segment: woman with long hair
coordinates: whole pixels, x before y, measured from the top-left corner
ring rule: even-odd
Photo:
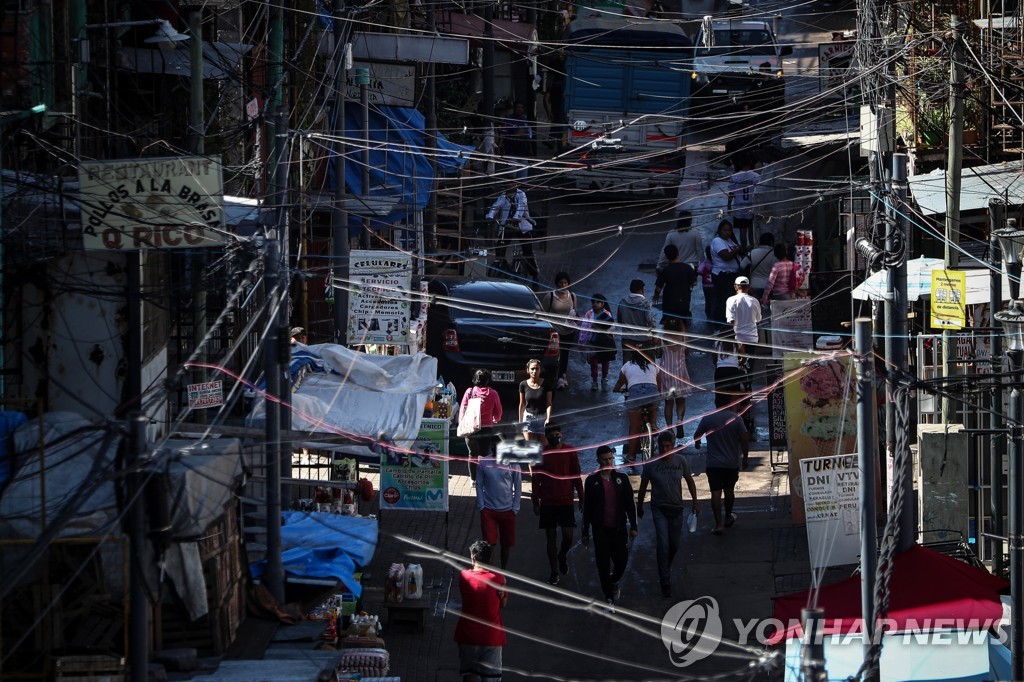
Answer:
[[[536,359],[532,359],[527,362],[528,378],[519,384],[519,420],[524,426],[524,439],[537,441],[546,447],[548,443],[545,433],[546,427],[550,421],[553,403],[553,394],[549,387],[542,379],[542,363]]]
[[[491,379],[491,372],[487,369],[477,369],[474,373],[472,380],[473,386],[466,390],[461,402],[460,414],[466,410],[470,400],[477,399],[481,400],[480,409],[480,430],[473,434],[466,437],[466,442],[469,455],[469,467],[470,479],[475,486],[476,474],[476,460],[490,455],[493,442],[493,426],[501,420],[503,411],[499,395],[495,390],[489,387]]]
[[[685,344],[685,335],[686,329],[683,321],[677,318],[669,318],[664,321],[664,329],[667,334],[663,344],[659,365],[662,388],[665,393],[665,422],[670,429],[675,422],[675,435],[677,439],[684,439],[684,428],[683,423],[686,407],[686,398],[693,392],[686,361],[687,351]]]
[[[631,350],[623,364],[613,391],[627,393],[627,414],[629,425],[629,437],[625,461],[634,463],[640,440],[636,436],[642,432],[643,426],[642,412],[645,407],[649,410],[652,429],[657,429],[659,399],[662,393],[662,379],[657,366],[641,351]]]

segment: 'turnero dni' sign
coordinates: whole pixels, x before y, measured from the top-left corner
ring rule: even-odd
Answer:
[[[167,157],[142,159],[84,162],[80,163],[79,178],[81,191],[83,243],[86,250],[126,250],[211,247],[224,243],[222,172],[218,157]]]

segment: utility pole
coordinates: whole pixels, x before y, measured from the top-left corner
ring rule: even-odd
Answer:
[[[279,243],[273,239],[267,241],[265,276],[265,289],[269,298],[268,332],[264,354],[264,369],[265,385],[264,408],[265,415],[266,517],[267,532],[266,549],[267,564],[264,581],[268,590],[280,603],[284,603],[284,581],[282,560],[281,527],[281,465],[280,406],[278,402],[281,392],[279,365],[279,327],[275,314],[278,305],[282,305],[279,269],[280,264]]]
[[[277,110],[275,118],[275,158],[277,162],[274,172],[274,194],[276,198],[278,239],[280,246],[280,256],[284,269],[280,287],[282,300],[277,312],[278,370],[280,385],[279,428],[285,432],[291,429],[291,384],[289,368],[291,359],[290,332],[290,305],[291,271],[289,259],[290,249],[288,170],[287,155],[289,131],[288,110],[282,107]],[[281,470],[283,478],[291,478],[291,442],[281,447]],[[290,504],[290,486],[284,486],[282,497],[285,506]]]
[[[991,386],[988,405],[989,423],[990,510],[992,535],[999,537],[1003,535],[1002,473],[1006,445],[1002,412],[1004,395],[1001,376],[1002,368],[1002,335],[999,331],[993,315],[1002,308],[1002,260],[1000,240],[992,234],[1005,226],[1006,203],[1000,199],[990,199],[989,205],[990,249],[990,313],[989,324]],[[995,540],[990,543],[993,573],[1000,576],[1003,566],[1002,540]]]
[[[422,259],[437,252],[437,203],[436,199],[437,189],[437,169],[436,152],[437,144],[436,91],[435,66],[433,62],[425,62],[425,148],[429,162],[431,182],[427,203],[424,212],[423,220],[425,224],[423,243],[417,245],[421,250],[418,256]],[[434,35],[436,28],[436,7],[432,5],[427,8],[427,22],[428,34]],[[429,261],[431,274],[436,274],[436,263]],[[458,210],[463,210],[459,205]]]
[[[362,141],[363,147],[361,156],[362,160],[361,177],[361,195],[366,202],[370,194],[370,143],[369,104],[368,89],[370,78],[369,68],[365,67],[356,69],[356,80],[359,85],[362,115]],[[362,219],[363,228],[360,238],[360,245],[364,248],[370,248],[371,244],[370,235],[371,235],[370,218],[367,214]]]
[[[822,608],[804,608],[801,613],[803,624],[803,639],[801,651],[801,671],[804,682],[826,682],[828,678],[825,663],[825,657],[823,640],[824,612]]]
[[[281,552],[281,477],[282,451],[280,434],[282,385],[280,368],[281,350],[279,307],[287,308],[287,286],[281,282],[281,241],[284,228],[282,217],[285,210],[284,201],[278,186],[278,168],[282,163],[283,145],[279,143],[281,121],[277,114],[282,107],[284,83],[284,16],[282,3],[272,3],[270,7],[268,33],[269,83],[272,90],[266,111],[270,113],[268,143],[270,160],[265,185],[269,190],[269,202],[277,208],[276,229],[272,235],[268,235],[265,274],[265,290],[269,299],[266,341],[264,351],[266,456],[267,480],[266,498],[267,528],[267,566],[264,578],[268,590],[280,603],[284,603],[284,577]]]
[[[350,250],[349,245],[348,212],[345,207],[347,165],[345,158],[346,147],[344,139],[346,133],[345,108],[347,81],[348,56],[344,15],[344,0],[334,0],[333,11],[334,16],[335,66],[334,81],[335,89],[333,118],[334,135],[338,141],[333,146],[333,155],[335,163],[335,176],[334,199],[331,215],[332,255],[331,277],[329,286],[333,286],[335,279],[341,282],[341,287],[333,287],[334,311],[334,338],[338,344],[345,345],[347,341],[348,282]]]
[[[142,470],[147,450],[146,431],[149,421],[145,416],[134,411],[129,418],[128,461],[127,489],[130,553],[129,592],[129,638],[128,645],[130,682],[146,682],[148,678],[149,638],[149,608],[143,563],[146,552],[147,535],[144,486],[145,474]]]
[[[960,205],[963,123],[963,97],[964,75],[961,24],[957,15],[951,15],[950,22],[952,43],[950,73],[950,97],[949,102],[951,114],[949,127],[946,178],[946,207],[944,265],[947,270],[957,269],[959,265]],[[949,378],[955,355],[953,351],[954,340],[948,330],[942,330],[942,344],[943,378]],[[942,398],[942,424],[952,424],[956,418],[956,403],[946,391]]]
[[[872,321],[866,318],[858,318],[854,323],[856,361],[858,381],[857,386],[857,430],[859,485],[861,519],[861,601],[865,658],[869,657],[872,644],[875,640],[877,626],[874,605],[877,556],[875,486],[877,459],[875,440],[874,360],[872,350]],[[866,681],[878,680],[879,674],[877,667],[870,667],[865,674]]]
[[[913,499],[913,477],[911,471],[906,471],[902,477],[896,476],[896,462],[908,467],[910,463],[910,457],[898,457],[895,450],[897,440],[895,410],[897,376],[907,369],[907,268],[906,264],[907,240],[906,209],[908,192],[907,179],[907,156],[903,154],[893,154],[891,179],[894,204],[889,206],[885,249],[890,258],[897,253],[901,253],[897,265],[889,269],[885,307],[885,354],[889,370],[886,384],[887,398],[885,407],[886,449],[887,461],[893,461],[894,479],[902,480],[904,500]],[[902,552],[912,547],[916,539],[916,526],[913,505],[905,504],[898,522],[900,531],[898,551]]]
[[[190,74],[189,145],[191,152],[198,157],[205,154],[205,114],[203,68],[202,11],[200,6],[189,7],[188,20],[190,39]],[[193,341],[195,348],[201,344],[207,333],[207,291],[203,280],[206,268],[205,250],[198,250],[190,255],[193,302],[192,314],[193,320]],[[206,410],[194,410],[191,418],[198,423],[206,423]],[[194,373],[196,383],[204,381],[204,370],[198,368]],[[205,361],[205,352],[200,361]]]

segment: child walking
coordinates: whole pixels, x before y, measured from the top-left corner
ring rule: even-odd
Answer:
[[[582,329],[579,340],[580,344],[587,347],[592,380],[591,391],[598,391],[598,373],[600,368],[601,376],[601,390],[608,390],[608,379],[610,363],[617,355],[615,340],[611,330],[614,318],[606,297],[602,294],[596,293],[591,298],[593,307],[585,313],[581,325]]]

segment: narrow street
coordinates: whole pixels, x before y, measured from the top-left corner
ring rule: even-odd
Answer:
[[[705,476],[696,476],[702,512],[697,533],[686,533],[673,569],[673,598],[662,598],[655,563],[654,529],[649,512],[640,522],[640,535],[632,542],[629,565],[615,613],[606,611],[591,550],[579,544],[579,529],[569,557],[569,572],[556,588],[545,584],[548,572],[543,536],[528,500],[529,482],[524,483],[524,502],[517,523],[517,543],[511,555],[509,580],[513,595],[503,617],[510,634],[504,660],[507,678],[544,676],[553,679],[645,679],[708,674],[748,674],[758,650],[722,646],[717,653],[683,670],[672,666],[660,635],[661,619],[676,602],[708,595],[718,600],[726,641],[738,638],[733,619],[766,619],[772,616],[771,598],[780,584],[788,592],[787,574],[799,573],[796,564],[806,551],[802,535],[790,530],[786,476],[774,473],[767,441],[766,405],[755,405],[758,442],[752,444],[752,465],[737,485],[737,525],[723,536],[711,535],[710,500]],[[674,201],[654,199],[621,209],[620,200],[597,194],[592,202],[568,201],[555,197],[548,204],[549,244],[539,255],[542,278],[552,282],[556,272],[567,271],[581,303],[594,293],[604,293],[614,308],[634,277],[647,281],[648,297],[653,293],[655,259],[674,216]],[[556,393],[554,419],[562,427],[566,442],[578,446],[584,476],[596,470],[595,445],[619,440],[627,432],[621,395],[590,390],[589,366],[575,353],[570,360],[570,388]],[[407,680],[458,680],[457,652],[451,639],[457,617],[448,610],[458,607],[458,589],[449,567],[425,560],[425,571],[434,577],[437,591],[428,642],[399,631],[386,634],[398,674]],[[694,225],[708,244],[727,198],[720,182],[708,181],[709,171],[724,178],[729,167],[712,163],[721,151],[698,147],[689,153],[688,174],[680,198],[695,215]],[[479,525],[464,465],[456,461],[452,468],[452,505],[448,530],[449,550],[461,556],[470,542],[479,538]],[[381,523],[382,539],[372,570],[378,573],[408,547],[394,541],[394,533],[427,542],[440,538],[437,522],[391,514]],[[694,385],[710,386],[714,367],[704,339],[709,330],[703,319],[703,294],[697,286],[692,307],[698,320],[693,326],[689,368]],[[712,408],[713,394],[699,390],[687,400],[686,433],[692,434],[701,415]],[[684,453],[698,471],[702,471],[702,453],[687,438]],[[436,676],[415,662],[436,655]],[[372,607],[375,590],[366,595]]]

